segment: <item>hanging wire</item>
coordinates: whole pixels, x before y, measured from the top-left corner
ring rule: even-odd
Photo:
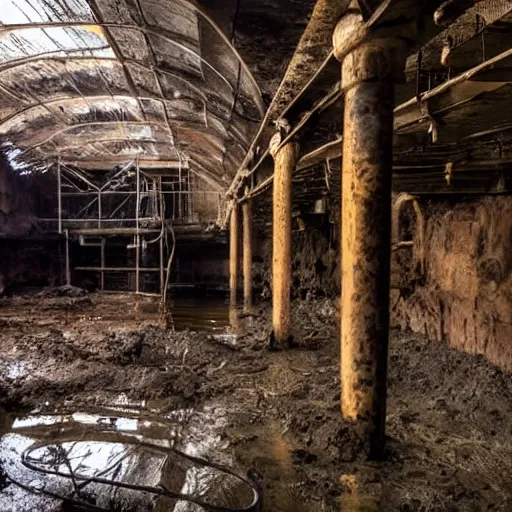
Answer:
[[[210,512],[255,512],[259,509],[261,498],[258,490],[250,481],[224,466],[202,458],[189,455],[172,447],[165,447],[141,441],[129,443],[132,448],[144,448],[170,455],[175,455],[195,465],[216,470],[232,477],[246,485],[252,492],[252,502],[246,507],[232,507],[212,505],[192,496],[172,491],[163,485],[153,486],[137,485],[102,477],[106,472],[105,468],[95,476],[84,475],[71,471],[67,473],[54,468],[48,469],[37,465],[38,458],[32,456],[33,451],[43,448],[57,446],[55,445],[45,445],[37,442],[25,449],[21,456],[21,462],[28,469],[35,472],[75,480],[74,490],[70,498],[46,489],[39,489],[23,483],[7,473],[7,478],[13,483],[26,491],[38,494],[45,494],[53,498],[72,503],[86,510],[97,512],[102,512],[110,510],[95,505],[72,497],[77,491],[81,491],[88,483],[93,483],[111,486],[116,488],[136,491],[192,503]],[[118,467],[123,459],[117,462]],[[57,445],[61,450],[61,445]]]

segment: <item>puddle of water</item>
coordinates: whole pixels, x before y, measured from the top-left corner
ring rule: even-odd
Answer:
[[[242,323],[237,316],[242,312],[241,308],[230,306],[228,300],[222,296],[210,296],[194,295],[192,296],[182,296],[171,299],[168,303],[169,324],[177,331],[189,330],[214,334],[241,333]],[[160,303],[158,298],[152,299],[145,298],[135,299],[131,296],[125,296],[122,302],[119,297],[113,296],[97,298],[89,312],[78,314],[63,310],[61,319],[68,320],[70,316],[76,321],[86,323],[119,325],[120,319],[126,325],[133,323],[138,325],[142,322],[161,324]],[[26,322],[28,316],[18,316],[21,309],[15,308],[3,309],[0,313],[0,319],[4,318],[21,323]],[[30,322],[39,326],[52,325],[54,321],[35,311],[28,315]],[[14,379],[20,377],[19,372],[24,372],[23,368],[18,369],[14,368],[11,371]]]
[[[181,297],[173,299],[168,302],[168,312],[173,328],[179,331],[188,329],[194,331],[217,333],[225,332],[230,325],[230,311],[229,306],[224,297],[191,296],[189,297]],[[150,301],[145,299],[134,303],[131,310],[126,311],[126,305],[123,305],[123,318],[129,321],[158,321],[160,317],[160,304],[158,299]],[[119,312],[114,309],[100,315],[84,315],[81,320],[91,322],[119,322]]]
[[[19,483],[10,485],[0,493],[0,510],[21,512],[53,510],[56,504],[55,496],[66,497],[77,502],[93,504],[97,510],[134,510],[187,512],[209,510],[258,510],[258,495],[250,483],[229,469],[233,461],[222,449],[221,432],[226,423],[224,411],[218,408],[205,408],[199,412],[189,409],[175,410],[158,415],[145,404],[127,401],[122,395],[110,408],[94,410],[51,413],[14,418],[4,427],[4,433],[0,439],[0,453],[1,465],[11,480]],[[222,461],[222,466],[207,461],[206,457]]]
[[[229,325],[229,307],[224,298],[218,297],[185,297],[174,299],[169,306],[169,310],[172,317],[175,329],[180,330],[188,329],[198,331],[220,332],[224,331]]]

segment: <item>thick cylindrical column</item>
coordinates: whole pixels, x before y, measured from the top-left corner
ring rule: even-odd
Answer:
[[[231,304],[236,304],[237,300],[238,280],[239,267],[238,242],[239,218],[239,210],[238,206],[235,202],[231,211],[230,224],[230,262],[229,266],[230,272],[230,298]]]
[[[273,332],[275,341],[278,346],[282,346],[289,341],[290,333],[290,299],[291,277],[291,222],[292,172],[295,166],[298,155],[298,143],[289,142],[273,153],[274,161],[273,198],[273,254],[272,277],[273,309]]]
[[[394,88],[397,67],[403,66],[404,42],[387,39],[377,39],[361,43],[342,56],[342,86],[345,92],[342,181],[341,243],[342,292],[341,309],[341,402],[343,417],[355,422],[357,430],[365,444],[366,455],[370,458],[380,458],[383,449],[385,433],[389,320],[389,296],[391,229],[391,189]],[[346,44],[346,39],[338,30],[347,28],[346,20],[341,21],[333,40]]]
[[[247,200],[242,206],[243,216],[243,263],[244,293],[244,307],[247,312],[252,308],[252,214],[251,201]]]

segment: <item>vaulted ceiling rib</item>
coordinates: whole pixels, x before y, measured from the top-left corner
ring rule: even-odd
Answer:
[[[168,161],[176,159],[198,162],[198,172],[204,172],[221,184],[229,184],[244,156],[264,114],[264,107],[259,89],[247,67],[229,41],[208,15],[190,0],[58,0],[7,0],[0,13],[0,141],[12,159],[23,165],[48,165],[59,159],[69,161],[75,159],[85,166],[89,157],[97,161],[103,157],[110,162],[115,156],[122,162],[130,159],[150,157]]]

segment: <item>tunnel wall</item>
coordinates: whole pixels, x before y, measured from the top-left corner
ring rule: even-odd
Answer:
[[[460,200],[455,203],[441,200],[417,201],[422,218],[417,223],[412,246],[396,248],[396,232],[394,242],[392,282],[392,318],[395,326],[425,334],[432,340],[440,341],[445,340],[454,347],[472,353],[483,354],[492,362],[512,371],[512,197],[501,196]],[[395,226],[400,215],[411,215],[396,207],[393,214]]]
[[[13,172],[5,159],[0,156],[0,237],[4,238],[7,237],[28,235],[33,228],[33,222],[34,218],[32,200],[27,185],[27,180]]]
[[[195,220],[201,223],[215,222],[221,220],[222,215],[219,209],[220,204],[222,211],[223,195],[221,192],[216,192],[209,184],[199,177],[196,176],[192,185],[192,198],[194,210]]]
[[[47,237],[37,217],[50,217],[53,212],[51,211],[54,201],[52,196],[53,184],[51,177],[42,175],[21,175],[12,169],[6,160],[0,154],[0,295],[6,292],[22,289],[26,286],[51,286],[59,283],[61,278],[61,260],[60,241],[55,238]]]

